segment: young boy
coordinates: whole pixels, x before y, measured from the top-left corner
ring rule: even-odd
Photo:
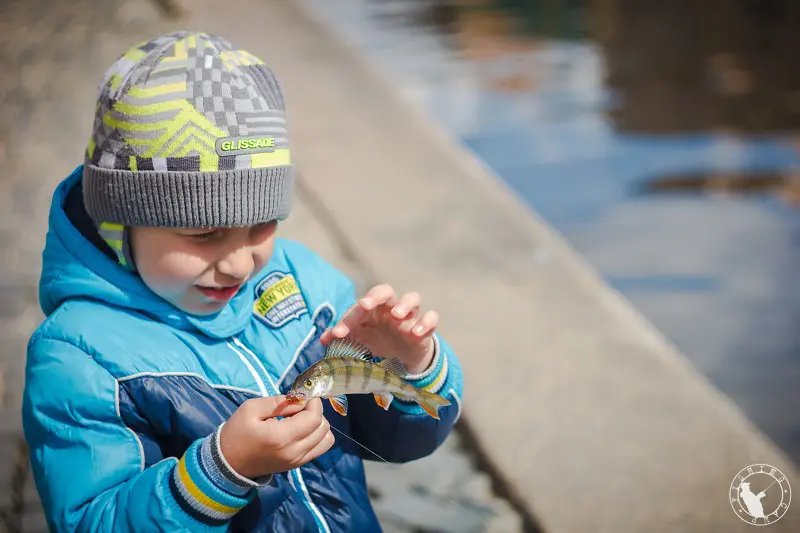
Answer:
[[[459,363],[447,344],[434,333],[438,315],[420,312],[420,298],[414,293],[397,296],[389,285],[376,286],[356,302],[351,281],[303,246],[276,238],[277,223],[289,215],[294,190],[283,94],[274,75],[259,59],[216,36],[179,31],[131,48],[110,67],[100,88],[93,131],[83,163],[55,191],[44,255],[39,299],[47,318],[29,341],[23,416],[35,480],[52,530],[113,532],[190,531],[370,532],[381,531],[367,495],[362,459],[405,462],[429,455],[446,439],[459,413],[462,384]],[[346,418],[333,411],[326,399],[296,405],[283,401],[296,376],[321,357],[330,340],[345,337],[361,341],[380,358],[397,357],[405,363],[409,382],[451,400],[435,420],[415,404],[396,398],[384,411],[371,395],[351,394]]]

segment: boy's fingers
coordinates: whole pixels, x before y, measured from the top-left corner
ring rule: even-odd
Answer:
[[[438,326],[439,316],[436,311],[428,311],[421,317],[412,330],[413,334],[421,337],[431,333]]]
[[[421,299],[419,293],[414,292],[403,295],[397,304],[392,308],[392,316],[398,319],[406,318],[411,311],[417,309],[421,303]]]
[[[317,427],[309,434],[298,440],[293,443],[294,448],[299,454],[303,455],[317,446],[330,430],[330,426],[327,420],[323,417]]]
[[[323,411],[322,400],[319,398],[312,398],[308,403],[306,407],[306,411],[313,414],[317,416],[321,416]]]
[[[327,328],[320,337],[320,342],[323,346],[327,346],[332,339],[332,328]]]
[[[290,416],[303,410],[304,405],[287,402],[285,395],[278,395],[248,400],[248,409],[252,409],[252,412],[262,420],[273,418],[280,416]]]
[[[394,290],[389,284],[382,284],[371,288],[359,302],[359,307],[367,311],[373,310],[375,308],[380,305],[385,305],[394,306],[397,300]]]
[[[348,334],[353,326],[359,323],[367,312],[363,308],[358,305],[353,305],[344,313],[339,321],[332,329],[332,336],[338,338],[343,338]]]
[[[343,338],[347,336],[350,332],[350,328],[344,321],[344,317],[331,331],[331,337],[336,338]]]
[[[289,418],[286,418],[280,421],[288,431],[288,436],[291,441],[296,441],[304,438],[312,433],[320,425],[322,418],[322,410],[321,401],[317,398],[310,400],[305,409]]]
[[[329,429],[322,437],[316,445],[302,457],[301,462],[304,464],[318,457],[328,451],[332,447],[335,442],[335,437]]]

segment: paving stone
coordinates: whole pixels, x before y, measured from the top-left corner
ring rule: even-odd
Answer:
[[[23,515],[22,522],[22,530],[25,533],[46,533],[49,531],[45,516],[40,508],[39,508],[32,512],[27,512]]]

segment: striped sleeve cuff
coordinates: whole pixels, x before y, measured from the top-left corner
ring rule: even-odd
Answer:
[[[267,485],[272,479],[271,475],[265,476],[256,480],[249,479],[238,474],[229,464],[222,453],[220,445],[220,435],[224,424],[223,422],[213,434],[203,440],[201,454],[202,463],[205,470],[214,483],[220,488],[234,495],[244,496],[252,489]]]
[[[423,372],[419,374],[410,374],[405,376],[405,380],[414,386],[428,391],[434,393],[439,393],[447,379],[448,373],[448,365],[447,356],[445,352],[441,347],[438,336],[435,333],[433,337],[434,343],[434,356],[428,368]]]
[[[177,502],[184,511],[202,523],[210,525],[221,525],[226,523],[251,501],[255,495],[254,488],[269,482],[271,476],[261,483],[248,480],[235,473],[222,456],[219,446],[219,434],[219,430],[203,439],[198,439],[187,450],[176,466],[170,478],[170,487]]]

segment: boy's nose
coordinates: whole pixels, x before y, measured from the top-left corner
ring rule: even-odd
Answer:
[[[255,264],[251,250],[247,247],[242,247],[231,253],[217,263],[217,269],[221,274],[239,279],[245,279],[250,275],[254,268]]]

